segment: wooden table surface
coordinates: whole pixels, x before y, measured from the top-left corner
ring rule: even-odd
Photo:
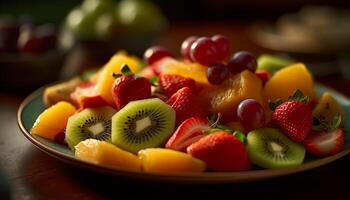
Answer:
[[[350,195],[349,185],[350,179],[350,156],[346,156],[330,164],[305,172],[289,176],[276,178],[264,181],[235,184],[203,185],[189,185],[148,182],[144,182],[94,173],[71,166],[47,155],[36,148],[24,137],[17,126],[16,117],[16,111],[23,97],[1,92],[0,100],[0,169],[8,176],[12,199],[121,199],[121,197],[131,198],[135,197],[150,198],[177,199],[192,196],[207,199],[223,199],[229,197],[233,199],[238,196],[249,199],[249,197],[281,199],[289,198],[307,199],[305,198],[321,199],[334,198]],[[188,35],[205,35],[219,33],[223,33],[231,38],[234,50],[246,49],[258,54],[267,51],[250,42],[244,30],[245,25],[189,25],[173,25],[164,36],[158,42],[177,52],[181,41]],[[338,75],[317,80],[350,96],[350,81],[343,79]]]

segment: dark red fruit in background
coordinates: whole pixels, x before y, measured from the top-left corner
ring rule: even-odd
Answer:
[[[147,49],[144,54],[144,60],[147,65],[151,65],[163,58],[166,57],[173,57],[171,53],[166,49],[164,47],[158,46],[154,46]]]
[[[211,39],[216,43],[219,51],[219,53],[218,55],[220,60],[223,61],[227,59],[229,55],[230,51],[230,45],[229,41],[227,37],[222,35],[214,35]]]
[[[36,37],[36,34],[34,28],[30,25],[24,25],[26,26],[21,26],[20,34],[18,40],[18,49],[20,52],[29,53],[39,53],[43,51],[43,48],[42,48],[44,44],[42,44],[43,41]]]
[[[206,66],[212,63],[218,62],[220,61],[219,56],[219,51],[216,43],[209,38],[207,37],[202,37],[198,39],[191,45],[191,47],[190,52],[192,60]]]
[[[242,51],[235,53],[231,58],[228,63],[228,66],[232,74],[236,74],[239,73],[244,70],[249,70],[253,72],[255,72],[257,65],[256,57],[251,53],[246,51]]]
[[[17,41],[19,33],[19,27],[17,23],[10,18],[4,18],[0,20],[0,52],[12,52],[17,50]]]
[[[42,42],[39,43],[42,45],[41,48],[42,51],[46,51],[52,49],[53,49],[56,47],[57,39],[57,32],[55,26],[52,24],[45,24],[37,27],[35,31],[35,37]]]
[[[186,38],[183,42],[181,46],[181,55],[182,55],[184,59],[186,59],[190,61],[193,61],[190,54],[191,49],[191,45],[196,41],[198,37],[194,36],[189,36],[191,37]]]
[[[207,73],[206,73],[208,81],[212,84],[217,85],[221,84],[225,79],[229,77],[230,73],[229,69],[224,65],[222,64],[216,63],[214,64],[210,64],[207,69]]]

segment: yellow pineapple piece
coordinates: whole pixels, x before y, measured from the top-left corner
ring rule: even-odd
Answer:
[[[68,119],[71,116],[76,112],[76,108],[71,104],[67,102],[63,101],[61,101],[43,111],[38,117],[31,130],[31,134],[39,135],[39,136],[52,140],[54,140],[55,136],[60,133],[63,132],[66,127]]]
[[[204,172],[206,168],[206,164],[202,161],[189,155],[185,153],[173,150],[161,148],[150,148],[139,151],[138,155],[141,160],[144,171],[148,172],[165,173],[188,172]]]
[[[296,63],[298,64],[293,64],[284,68],[276,72],[269,80],[266,84],[264,90],[264,94],[266,101],[270,100],[275,101],[280,98],[285,101],[289,98],[288,97],[293,95],[297,89],[302,91],[304,95],[308,96],[313,99],[315,96],[313,79],[310,73],[307,69],[304,64],[300,63]]]
[[[141,171],[141,162],[139,158],[135,155],[129,152],[123,150],[112,144],[107,142],[94,139],[88,139],[81,142],[75,146],[75,156],[82,160],[100,165],[106,166],[119,169],[125,169],[133,171]]]
[[[340,115],[342,119],[342,122],[343,124],[345,115],[343,110],[336,100],[333,97],[330,93],[326,92],[324,93],[323,93],[317,105],[314,109],[313,112],[313,116],[318,118],[321,119],[328,121],[328,122],[332,122],[335,116]]]
[[[110,59],[109,61],[98,74],[98,78],[96,86],[98,92],[105,101],[110,104],[113,104],[112,90],[112,86],[116,78],[112,77],[113,73],[121,73],[120,69],[122,65],[127,64],[133,73],[135,73],[139,71],[139,69],[140,61],[135,57],[127,55],[123,52],[119,52]]]
[[[233,121],[235,120],[234,116],[238,105],[241,101],[249,98],[254,99],[264,106],[267,104],[264,102],[262,93],[263,91],[262,85],[262,81],[253,73],[247,70],[245,70],[239,74],[232,76],[226,80],[220,85],[216,86],[210,86],[202,90],[199,97],[210,113],[221,113],[224,121]]]
[[[163,72],[165,74],[173,74],[182,76],[187,78],[191,78],[195,80],[197,83],[207,85],[209,84],[207,78],[206,73],[207,67],[201,65],[197,63],[187,63],[181,62],[177,61],[179,62],[170,62],[165,67],[164,65]]]

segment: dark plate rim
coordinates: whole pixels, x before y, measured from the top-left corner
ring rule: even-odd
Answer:
[[[106,174],[136,179],[156,181],[186,183],[222,183],[245,182],[255,181],[265,179],[293,174],[319,167],[334,161],[350,153],[350,147],[346,148],[341,152],[335,155],[309,162],[297,167],[280,169],[268,169],[254,170],[239,172],[217,172],[195,173],[174,173],[168,174],[139,172],[122,169],[106,167],[91,163],[68,156],[66,154],[47,146],[39,141],[28,132],[24,126],[22,119],[23,110],[29,103],[42,94],[42,93],[47,86],[52,85],[52,83],[38,89],[25,98],[19,107],[17,113],[17,123],[23,135],[40,150],[47,154],[60,160],[76,166]],[[350,102],[348,97],[333,89],[318,83],[317,84],[323,87],[328,91],[334,93]]]

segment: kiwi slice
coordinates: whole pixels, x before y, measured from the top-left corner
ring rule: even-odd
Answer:
[[[271,128],[260,128],[262,129],[257,129],[248,133],[247,139],[248,141],[247,150],[250,158],[253,163],[261,167],[266,168],[281,168],[292,167],[296,166],[301,165],[304,159],[305,155],[305,150],[303,146],[299,144],[292,141],[283,134],[279,130]]]
[[[104,107],[88,108],[80,112],[75,114],[68,119],[65,138],[67,143],[70,148],[74,150],[74,148],[78,143],[82,141],[90,138],[110,142],[111,140],[111,119],[113,115],[114,115],[116,111],[110,107],[106,106],[102,106]]]
[[[165,142],[170,136],[173,133],[175,125],[175,111],[168,105],[156,97],[151,99],[139,100],[130,102],[112,117],[112,143],[125,150],[136,154],[139,150],[152,147],[158,147],[165,143]]]

